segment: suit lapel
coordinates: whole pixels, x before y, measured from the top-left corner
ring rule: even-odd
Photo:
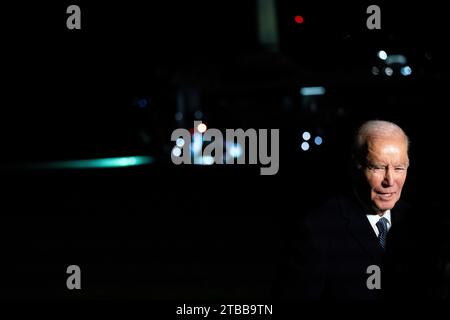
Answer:
[[[383,251],[379,243],[378,239],[371,226],[362,207],[357,204],[356,200],[350,199],[346,199],[341,201],[341,205],[342,213],[348,223],[347,226],[349,232],[356,240],[368,255],[377,260],[380,260],[383,253]]]

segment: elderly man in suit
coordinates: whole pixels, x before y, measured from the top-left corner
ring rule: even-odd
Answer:
[[[381,287],[383,287],[383,269],[385,253],[389,246],[389,234],[391,229],[401,222],[408,208],[400,199],[407,174],[409,163],[408,150],[409,140],[403,130],[395,124],[387,121],[372,120],[364,123],[357,132],[354,145],[355,172],[351,190],[330,200],[316,211],[306,217],[296,233],[298,237],[294,241],[292,261],[295,271],[287,286],[288,297],[296,299],[357,300],[379,300],[383,295],[379,285],[368,285],[369,278],[377,272],[372,266],[380,269]]]

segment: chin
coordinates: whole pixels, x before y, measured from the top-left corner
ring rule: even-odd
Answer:
[[[379,203],[375,203],[375,205],[378,210],[384,212],[382,211],[390,210],[394,207],[397,201],[393,201],[386,203],[387,202]]]

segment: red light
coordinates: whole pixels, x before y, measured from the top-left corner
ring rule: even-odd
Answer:
[[[300,24],[304,22],[304,18],[302,16],[298,15],[296,16],[295,17],[295,22],[298,24]]]

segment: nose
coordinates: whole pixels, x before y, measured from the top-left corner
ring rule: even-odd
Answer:
[[[390,168],[387,168],[385,172],[385,176],[382,183],[383,187],[390,187],[394,185],[394,174],[393,169],[389,167]]]

